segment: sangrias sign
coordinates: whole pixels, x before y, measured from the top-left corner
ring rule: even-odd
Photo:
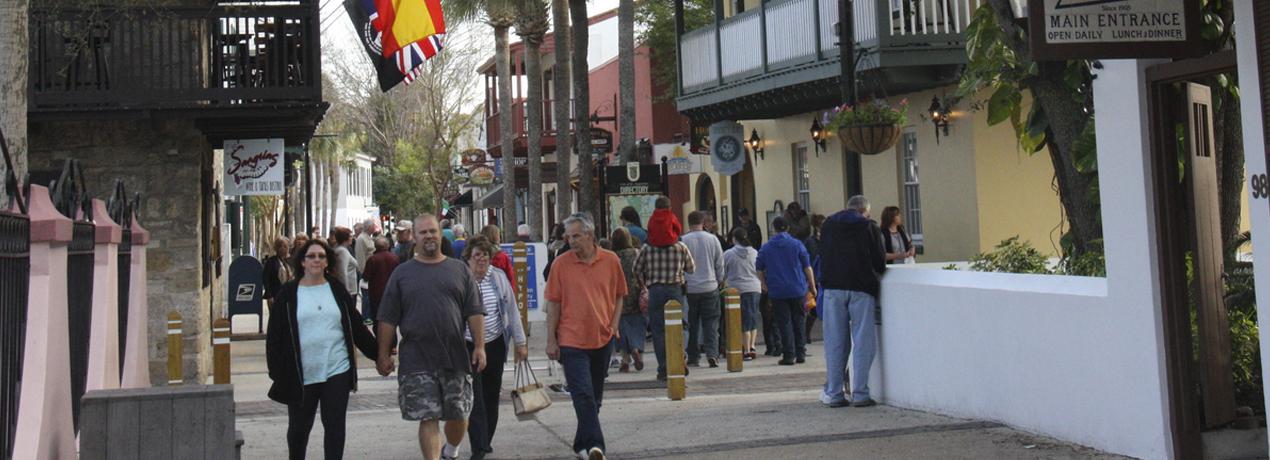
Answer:
[[[267,139],[226,140],[224,144],[224,185],[225,195],[281,195],[284,191],[284,173],[285,167],[283,138]]]

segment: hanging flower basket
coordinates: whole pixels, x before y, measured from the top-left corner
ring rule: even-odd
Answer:
[[[844,126],[838,130],[838,135],[849,152],[870,155],[878,154],[890,150],[896,145],[901,133],[901,127],[896,124],[869,124],[861,125]]]
[[[901,128],[907,119],[908,100],[903,98],[897,105],[892,106],[881,100],[875,100],[855,105],[843,105],[835,108],[827,114],[828,122],[827,128],[836,130],[845,147],[851,152],[867,155],[878,154],[893,148],[897,142],[901,133]]]

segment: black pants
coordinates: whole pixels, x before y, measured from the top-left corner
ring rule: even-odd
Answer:
[[[305,386],[301,404],[288,405],[289,423],[287,433],[289,456],[290,460],[301,460],[305,458],[309,437],[319,405],[321,405],[321,416],[324,432],[324,459],[329,460],[343,459],[345,436],[346,414],[355,368],[346,372],[332,377],[325,382]]]
[[[763,337],[766,350],[779,352],[782,351],[782,342],[781,331],[778,324],[774,320],[774,315],[772,303],[767,293],[762,293],[760,300],[760,313],[762,320]]]
[[[482,451],[488,453],[493,452],[492,439],[497,428],[502,379],[507,359],[508,349],[505,337],[502,336],[485,344],[486,368],[473,376],[473,392],[474,398],[472,412],[469,419],[468,435],[472,452]],[[470,353],[473,349],[473,344],[467,343]]]

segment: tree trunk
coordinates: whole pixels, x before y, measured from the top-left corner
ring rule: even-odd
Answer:
[[[15,173],[19,180],[24,180],[27,170],[27,114],[28,64],[28,0],[7,0],[0,3],[0,29],[5,32],[0,34],[0,62],[4,63],[0,68],[0,129],[5,136],[14,165]],[[6,170],[5,164],[0,160],[0,173]],[[0,185],[2,185],[4,176],[0,176]]]
[[[328,233],[337,226],[338,196],[340,192],[339,175],[340,165],[335,161],[328,161],[327,166],[329,185],[328,189],[329,195],[329,220]]]
[[[573,130],[570,118],[570,94],[571,80],[570,47],[567,4],[566,0],[552,0],[552,11],[555,46],[555,64],[553,72],[554,111],[556,134],[557,185],[556,191],[557,222],[561,221],[571,213],[572,192],[570,184],[571,174],[571,155],[570,134]]]
[[[1080,102],[1072,97],[1064,83],[1065,62],[1044,62],[1039,64],[1041,74],[1027,83],[1036,104],[1040,104],[1049,121],[1047,133],[1047,149],[1050,154],[1059,189],[1060,201],[1066,211],[1074,256],[1092,249],[1091,245],[1102,238],[1099,201],[1097,196],[1090,196],[1091,186],[1096,178],[1096,174],[1082,173],[1076,169],[1073,153],[1073,145],[1089,121]]]
[[[636,139],[635,76],[634,11],[634,0],[619,0],[619,67],[620,129],[619,158],[622,163],[637,161],[635,146]]]
[[[515,133],[514,118],[512,114],[512,80],[509,47],[508,43],[510,27],[505,25],[494,26],[496,51],[495,57],[498,89],[498,102],[500,121],[500,130],[501,166],[503,178],[503,196],[502,217],[499,223],[503,233],[503,241],[514,241],[515,237],[516,218],[514,150],[513,142]]]
[[[593,219],[599,219],[594,192],[593,177],[594,164],[590,141],[589,67],[587,56],[588,48],[589,19],[587,15],[586,0],[569,0],[569,12],[571,17],[572,59],[572,73],[574,104],[574,113],[577,120],[575,142],[575,147],[578,151],[579,171],[579,189],[578,210],[591,213]]]
[[[1230,244],[1239,237],[1241,213],[1241,199],[1243,192],[1245,165],[1245,158],[1242,140],[1242,124],[1238,101],[1227,88],[1222,88],[1214,79],[1210,79],[1209,83],[1215,96],[1214,113],[1214,122],[1216,158],[1219,176],[1220,230],[1228,268],[1236,252]]]
[[[543,223],[542,214],[542,170],[541,143],[543,123],[543,110],[542,97],[543,89],[540,48],[541,41],[525,39],[526,45],[527,98],[526,113],[528,120],[528,181],[527,204],[527,222],[530,227],[530,241],[542,241],[541,235]]]

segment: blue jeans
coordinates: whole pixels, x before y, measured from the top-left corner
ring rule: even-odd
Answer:
[[[560,359],[577,420],[577,427],[571,451],[588,450],[593,447],[606,450],[598,413],[602,403],[604,384],[613,347],[611,342],[603,347],[591,350],[567,347],[560,347]]]
[[[691,363],[699,362],[701,345],[705,347],[706,357],[718,359],[719,339],[720,301],[718,293],[713,291],[706,293],[688,293],[687,298],[691,307],[689,311],[691,315],[689,323],[693,325],[687,347],[687,360]]]
[[[759,323],[759,310],[760,292],[750,292],[740,294],[740,302],[742,322],[741,328],[743,332],[747,332],[757,330]]]
[[[648,315],[654,349],[658,364],[657,371],[659,375],[664,375],[666,371],[665,311],[665,304],[670,300],[677,300],[687,308],[687,301],[682,286],[666,284],[654,284],[649,286],[649,304]],[[686,333],[688,323],[686,314],[683,328]]]
[[[857,401],[869,398],[869,372],[877,350],[875,315],[876,298],[866,292],[830,289],[824,292],[824,300],[821,305],[827,372],[826,381],[821,400],[827,402],[835,402],[844,400],[844,382],[846,378],[846,365],[849,355],[854,351],[851,373],[851,399]]]
[[[644,314],[636,312],[632,314],[623,314],[620,319],[619,327],[621,336],[617,343],[617,351],[626,352],[638,351],[642,353],[644,351],[645,335],[648,321]]]
[[[776,324],[780,331],[782,342],[782,353],[784,359],[789,360],[796,358],[805,358],[805,297],[785,299],[771,298]]]

